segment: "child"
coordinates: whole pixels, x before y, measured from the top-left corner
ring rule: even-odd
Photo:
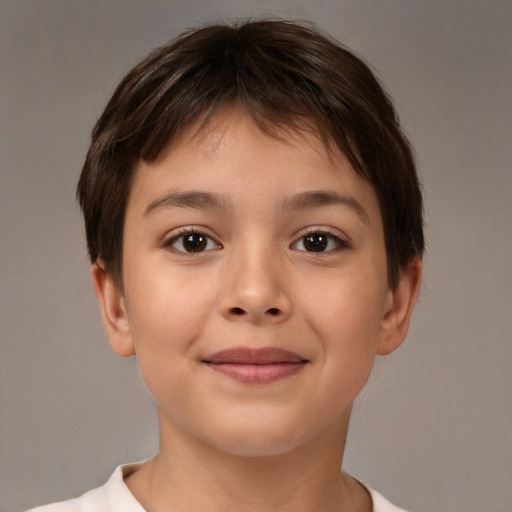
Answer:
[[[140,372],[159,409],[160,446],[158,454],[146,462],[120,467],[106,484],[74,500],[36,509],[40,511],[165,512],[178,511],[289,511],[386,512],[399,510],[373,490],[340,470],[353,400],[368,379],[376,354],[389,354],[403,342],[421,283],[423,242],[421,194],[410,148],[399,126],[394,109],[369,69],[354,55],[311,28],[283,21],[257,21],[233,26],[215,25],[192,31],[152,53],[123,79],[96,126],[78,187],[78,197],[84,214],[93,280],[111,347],[120,356],[136,355]]]

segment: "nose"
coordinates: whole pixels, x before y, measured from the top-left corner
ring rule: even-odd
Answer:
[[[287,279],[282,260],[277,254],[267,250],[260,250],[253,248],[253,250],[247,249],[244,254],[234,253],[228,264],[224,275],[225,283],[224,293],[220,301],[220,305],[223,317],[231,321],[249,322],[257,324],[276,324],[287,320],[291,314],[292,304],[289,294]]]

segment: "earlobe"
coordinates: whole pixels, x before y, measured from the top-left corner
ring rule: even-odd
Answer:
[[[95,293],[100,306],[104,325],[109,342],[112,348],[117,355],[124,357],[129,357],[135,353],[126,306],[123,294],[119,287],[107,273],[99,261],[91,265],[91,272]]]
[[[377,353],[380,355],[386,355],[392,352],[401,345],[407,334],[412,313],[421,288],[422,268],[422,262],[420,257],[416,257],[401,275],[400,280],[397,286],[394,290],[389,290],[384,313],[381,329],[381,335]]]

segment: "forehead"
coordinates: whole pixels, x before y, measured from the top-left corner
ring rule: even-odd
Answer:
[[[336,144],[331,135],[318,127],[314,119],[310,118],[290,118],[281,122],[274,119],[268,119],[263,115],[249,112],[244,106],[226,105],[213,115],[205,114],[184,128],[180,133],[175,134],[167,146],[156,159],[155,163],[168,157],[171,152],[189,149],[213,156],[220,155],[222,151],[229,143],[233,143],[237,133],[249,132],[254,136],[261,137],[265,136],[272,140],[290,145],[305,145],[321,154],[334,159],[346,160],[346,157]]]
[[[280,126],[262,127],[256,124],[252,118],[240,109],[224,109],[207,123],[197,123],[186,130],[168,146],[166,150],[155,162],[139,164],[134,177],[131,194],[132,198],[145,196],[146,201],[153,200],[167,190],[178,189],[190,189],[214,192],[232,199],[248,190],[254,195],[291,195],[307,191],[333,188],[336,192],[349,193],[362,202],[373,201],[375,195],[371,184],[355,171],[348,160],[335,144],[322,139],[311,122],[300,127]]]

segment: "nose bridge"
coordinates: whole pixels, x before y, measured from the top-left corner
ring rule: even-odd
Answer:
[[[259,238],[248,240],[233,249],[227,262],[226,275],[226,286],[221,306],[224,315],[231,319],[248,320],[255,322],[266,321],[277,322],[287,318],[291,309],[291,305],[287,292],[281,254],[274,244]]]

